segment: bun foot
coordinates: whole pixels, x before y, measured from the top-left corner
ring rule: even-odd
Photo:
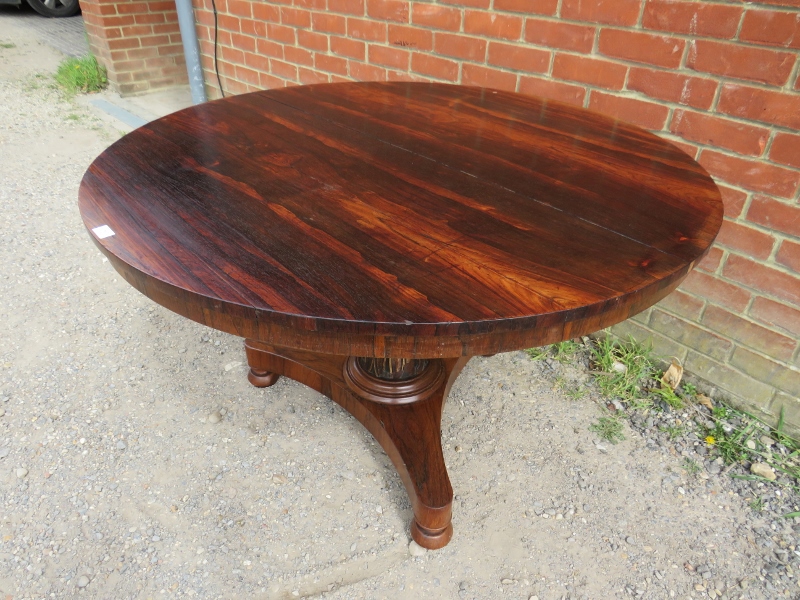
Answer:
[[[261,388],[274,385],[280,377],[278,374],[268,371],[258,370],[251,368],[248,373],[248,380],[253,386]]]
[[[426,529],[418,524],[416,519],[412,519],[410,529],[411,537],[418,545],[429,550],[434,550],[439,549],[447,545],[451,539],[453,534],[453,530],[452,523],[448,523],[446,527],[437,531],[433,531]]]

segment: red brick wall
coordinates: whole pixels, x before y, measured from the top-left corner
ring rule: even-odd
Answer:
[[[110,83],[121,95],[142,93],[152,90],[187,83],[188,79],[174,0],[81,0],[83,18],[92,52],[107,69]]]

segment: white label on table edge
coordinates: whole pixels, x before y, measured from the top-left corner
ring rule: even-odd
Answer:
[[[102,239],[116,235],[115,232],[107,225],[103,225],[93,228],[92,231],[98,239]]]

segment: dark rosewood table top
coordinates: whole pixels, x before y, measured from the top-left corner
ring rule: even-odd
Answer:
[[[129,282],[156,301],[189,318],[229,332],[279,346],[345,355],[425,358],[486,354],[553,342],[589,333],[627,318],[668,294],[708,250],[723,219],[720,194],[706,171],[680,149],[650,133],[604,116],[551,101],[485,89],[422,83],[350,83],[298,87],[247,94],[189,108],[146,125],[115,143],[90,166],[80,188],[80,209],[89,230],[107,224],[115,235],[95,241]]]

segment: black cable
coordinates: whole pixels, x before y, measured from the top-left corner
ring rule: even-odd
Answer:
[[[218,18],[215,0],[211,0],[214,18],[214,66],[219,88],[222,98],[224,98],[225,94],[221,82],[219,71],[217,54],[218,40]]]

